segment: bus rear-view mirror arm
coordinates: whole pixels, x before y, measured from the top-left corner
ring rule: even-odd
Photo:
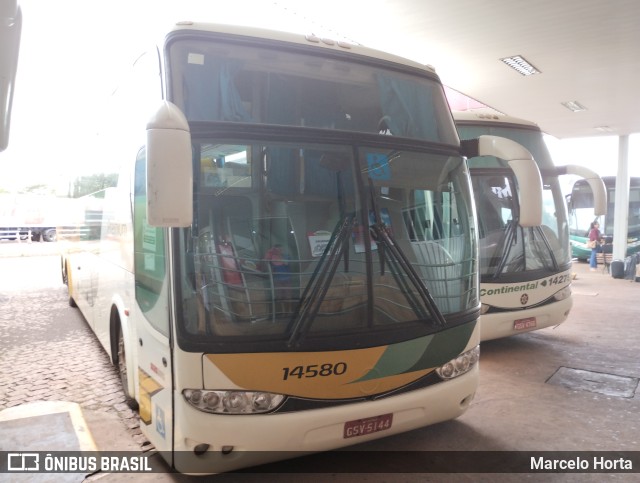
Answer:
[[[0,5],[0,152],[8,147],[13,94],[15,85],[22,25],[22,14],[21,9],[16,0],[1,1]]]
[[[147,177],[147,208],[148,224],[157,227],[189,227],[193,222],[193,174],[190,130],[186,118],[179,108],[170,102],[164,100],[147,124],[146,133]]]
[[[607,211],[607,197],[605,185],[600,176],[595,172],[587,167],[576,165],[567,165],[558,167],[555,170],[557,175],[563,175],[567,174],[578,175],[587,181],[593,194],[594,200],[594,214],[597,216],[605,215]]]
[[[541,226],[542,222],[543,188],[541,174],[530,152],[522,145],[509,139],[497,136],[483,135],[475,139],[462,141],[463,154],[468,158],[478,156],[493,156],[507,161],[515,175],[519,189],[519,201],[520,209],[519,224],[523,227]]]

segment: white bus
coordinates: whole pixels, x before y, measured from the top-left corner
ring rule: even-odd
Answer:
[[[573,165],[556,168],[548,152],[541,129],[534,123],[496,113],[488,108],[469,111],[454,111],[454,118],[461,139],[468,139],[483,135],[494,135],[512,139],[527,148],[533,155],[543,178],[543,213],[541,226],[524,228],[519,222],[519,213],[525,204],[536,204],[541,202],[526,195],[527,186],[517,182],[505,161],[492,157],[477,157],[468,159],[478,216],[482,315],[481,320],[481,340],[489,340],[558,325],[566,320],[572,307],[571,288],[571,255],[567,214],[559,180],[559,175],[572,174],[581,175],[597,195],[597,211],[602,212],[605,208],[604,184],[597,174],[586,168]]]
[[[314,37],[188,22],[177,24],[160,46],[137,59],[129,82],[113,95],[122,112],[112,117],[115,139],[102,138],[99,148],[125,162],[118,184],[94,197],[85,227],[61,242],[65,247],[62,264],[72,306],[76,304],[121,373],[127,397],[139,406],[142,431],[175,469],[189,473],[223,472],[289,456],[297,451],[316,452],[367,441],[458,417],[468,408],[478,385],[479,305],[475,211],[466,161],[441,84],[432,68],[358,46]],[[512,141],[487,136],[468,144],[470,149],[511,160],[522,177],[537,171],[528,151]],[[135,106],[161,105],[145,126],[151,112],[139,121]],[[522,223],[538,224],[536,210],[522,215]],[[143,139],[131,150],[132,129]]]

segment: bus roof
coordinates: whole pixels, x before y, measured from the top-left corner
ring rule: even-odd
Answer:
[[[611,188],[615,187],[616,181],[616,176],[602,176],[601,178],[604,183],[606,187]],[[640,177],[630,177],[630,186],[635,187],[640,187]],[[587,184],[587,180],[579,179],[574,184],[575,187],[580,185]]]
[[[423,70],[432,74],[436,73],[434,67],[391,54],[366,47],[346,41],[317,36],[313,34],[304,34],[265,29],[256,27],[188,21],[182,21],[174,24],[168,33],[188,30],[206,32],[218,33],[285,42],[302,45],[312,45],[335,51],[341,51],[383,60]]]
[[[522,119],[503,114],[490,108],[483,108],[464,111],[452,111],[453,116],[456,124],[481,124],[485,125],[489,123],[503,126],[512,125],[522,128],[527,128],[540,131],[539,127],[536,123]]]

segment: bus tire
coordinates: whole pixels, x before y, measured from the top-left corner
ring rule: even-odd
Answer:
[[[134,397],[129,393],[128,385],[129,377],[127,369],[127,360],[124,339],[121,325],[119,320],[116,325],[117,338],[116,339],[116,351],[114,354],[114,361],[119,373],[125,398],[125,402],[130,409],[137,410],[138,408],[138,404]]]
[[[61,271],[63,284],[67,285],[68,295],[68,302],[70,307],[77,308],[77,304],[72,296],[70,288],[68,284],[68,273],[66,264],[61,260]]]
[[[64,263],[62,263],[61,272],[61,276],[63,285],[67,285],[68,287],[68,277],[66,268],[64,265]]]
[[[42,233],[42,237],[45,242],[55,242],[57,238],[56,235],[56,230],[53,228],[48,228]]]

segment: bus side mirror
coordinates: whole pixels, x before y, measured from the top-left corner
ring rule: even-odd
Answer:
[[[20,7],[15,0],[11,0],[0,2],[0,8],[0,152],[8,147],[13,93],[15,86],[15,80],[17,69],[22,23],[22,15]]]
[[[517,180],[519,191],[520,216],[519,223],[521,227],[532,227],[542,225],[543,190],[541,174],[530,152],[517,142],[502,137],[487,135],[482,135],[475,139],[467,141],[462,141],[463,154],[468,157],[483,156],[493,156],[507,161]]]
[[[191,138],[188,124],[184,115],[177,106],[167,101],[164,101],[147,124],[146,134],[147,174],[147,215],[149,225],[157,227],[186,227],[192,225],[193,215],[193,176]]]
[[[579,165],[567,165],[562,167],[558,167],[559,174],[571,174],[580,176],[587,181],[592,191],[594,202],[594,215],[597,216],[605,215],[607,211],[607,197],[605,184],[599,175],[590,169]]]

